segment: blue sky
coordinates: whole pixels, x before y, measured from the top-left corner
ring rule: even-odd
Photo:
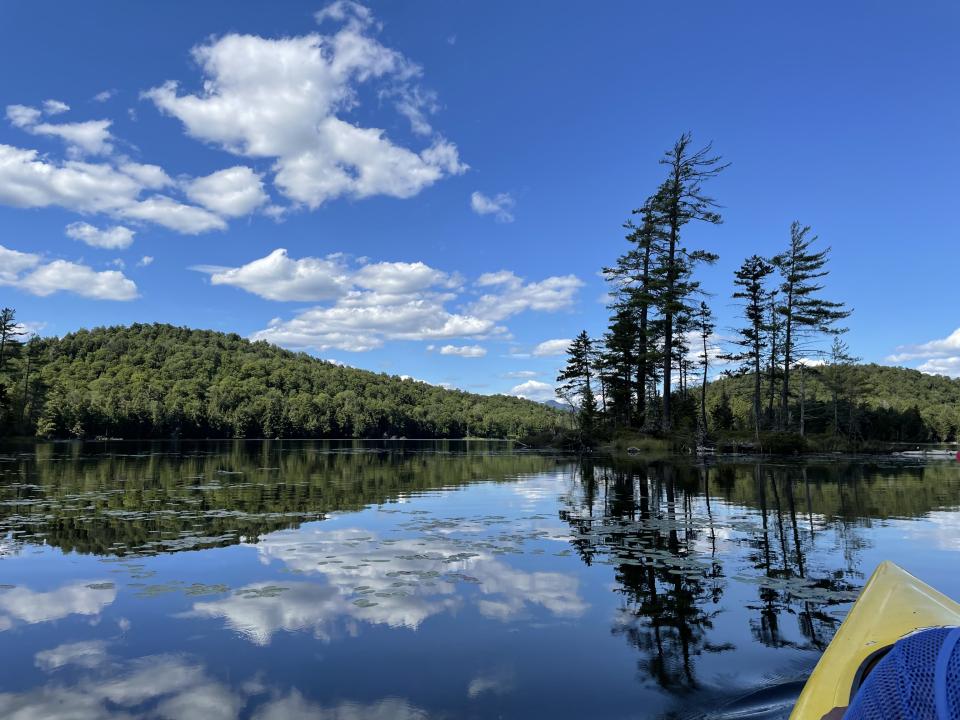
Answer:
[[[960,319],[957,312],[958,228],[955,173],[960,159],[959,7],[952,3],[641,3],[416,3],[119,2],[60,3],[11,0],[0,5],[0,243],[0,302],[41,333],[60,334],[85,326],[160,321],[260,337],[352,365],[485,392],[544,393],[563,358],[549,352],[583,328],[599,335],[605,327],[604,284],[597,271],[624,250],[621,224],[661,180],[658,158],[683,130],[714,146],[733,165],[708,188],[724,207],[724,225],[690,228],[691,244],[719,252],[721,262],[701,274],[726,334],[738,311],[730,300],[732,271],[751,253],[772,255],[784,246],[792,219],[808,224],[834,250],[828,296],[853,306],[848,342],[862,358],[960,375]]]

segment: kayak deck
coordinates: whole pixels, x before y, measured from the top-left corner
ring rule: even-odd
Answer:
[[[857,600],[810,676],[790,716],[790,720],[819,720],[834,707],[843,707],[849,704],[855,679],[866,660],[879,651],[893,644],[902,637],[922,628],[941,626],[960,625],[960,605],[922,582],[893,563],[886,561],[879,565],[862,590]]]

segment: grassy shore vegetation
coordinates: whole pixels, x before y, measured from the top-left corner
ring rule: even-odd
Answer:
[[[675,450],[703,445],[775,453],[889,448],[889,443],[955,442],[960,434],[960,380],[925,375],[913,370],[860,364],[843,339],[851,312],[843,303],[827,298],[830,247],[824,247],[808,225],[792,222],[781,249],[768,257],[755,254],[745,259],[733,276],[730,297],[740,307],[738,326],[717,331],[708,297],[697,278],[697,267],[715,262],[718,256],[710,250],[691,248],[687,241],[689,224],[708,226],[722,222],[718,203],[705,191],[705,185],[727,167],[709,145],[696,150],[688,133],[663,155],[663,181],[625,223],[625,251],[603,272],[610,284],[609,324],[599,338],[582,331],[568,348],[567,361],[557,379],[560,393],[575,410],[576,436],[572,441],[582,447],[646,447],[654,437],[659,445]]]
[[[487,396],[446,389],[418,381],[341,366],[235,335],[156,324],[139,324],[80,331],[57,338],[24,337],[12,310],[5,308],[0,336],[0,435],[91,438],[100,436],[128,438],[329,437],[381,438],[385,436],[433,438],[487,437],[517,438],[535,434],[552,435],[553,428],[570,422],[567,414],[538,403],[502,395]]]

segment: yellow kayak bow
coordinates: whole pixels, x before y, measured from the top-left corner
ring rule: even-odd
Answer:
[[[819,720],[834,707],[847,707],[860,682],[863,669],[870,665],[869,661],[904,636],[922,628],[960,625],[960,605],[922,582],[890,561],[884,561],[875,570],[809,678],[790,716],[790,720]]]

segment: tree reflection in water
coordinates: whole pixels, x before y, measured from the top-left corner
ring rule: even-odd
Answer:
[[[711,521],[704,527],[694,515],[695,477],[685,472],[679,478],[675,465],[655,463],[629,467],[598,467],[588,462],[580,468],[585,499],[584,513],[568,510],[565,516],[577,532],[574,543],[587,563],[598,554],[608,555],[615,567],[615,578],[623,601],[612,629],[641,652],[640,673],[666,689],[697,688],[693,658],[702,653],[718,653],[733,649],[730,644],[714,644],[708,639],[723,591],[723,568],[714,555],[703,559],[696,547],[705,531],[715,549],[716,535]],[[602,488],[603,514],[594,514],[593,507],[598,478]]]
[[[667,461],[587,462],[579,465],[578,492],[569,494],[560,516],[572,527],[572,544],[586,564],[609,563],[615,567],[616,591],[623,599],[612,628],[640,652],[640,676],[670,691],[682,692],[697,689],[696,658],[706,653],[723,653],[735,649],[731,642],[715,639],[714,627],[729,580],[756,586],[755,600],[746,602],[752,638],[767,647],[822,651],[836,631],[843,613],[834,606],[850,603],[869,569],[860,567],[861,552],[870,545],[866,532],[875,518],[920,516],[943,505],[943,488],[954,481],[951,467],[911,467],[865,463],[721,464]],[[796,631],[784,632],[783,624],[792,615]]]

